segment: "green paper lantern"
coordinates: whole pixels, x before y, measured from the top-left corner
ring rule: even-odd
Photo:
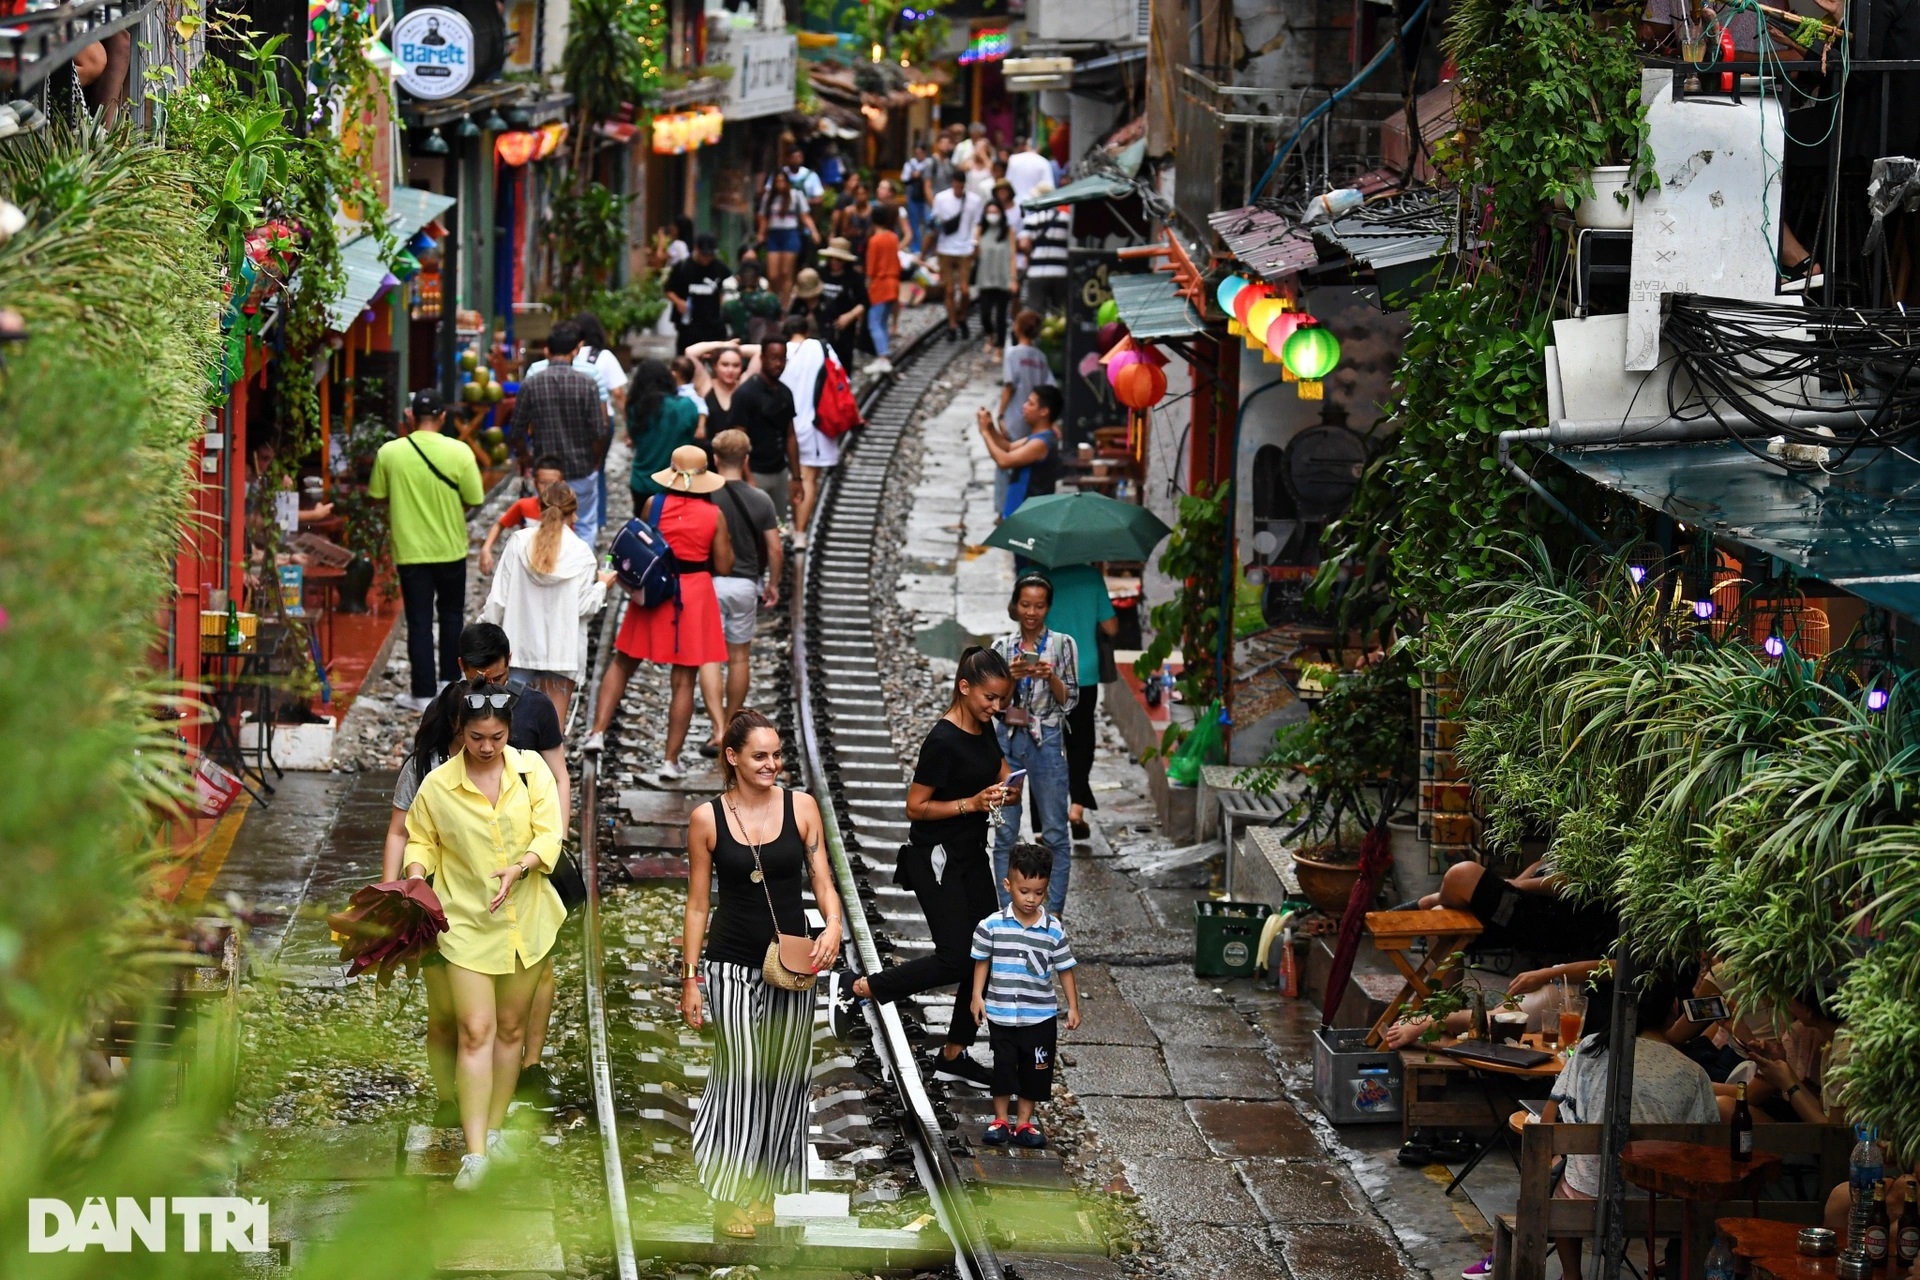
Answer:
[[[1119,320],[1120,315],[1116,301],[1110,298],[1101,303],[1096,313],[1096,320],[1099,325],[1106,325]]]
[[[1340,346],[1336,337],[1316,321],[1302,321],[1285,343],[1280,355],[1283,366],[1297,378],[1297,393],[1301,400],[1321,400],[1324,394],[1322,379],[1337,366],[1340,358]]]

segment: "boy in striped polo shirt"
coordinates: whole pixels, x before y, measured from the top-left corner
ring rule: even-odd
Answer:
[[[1035,1104],[1050,1097],[1058,1018],[1052,975],[1060,972],[1067,999],[1067,1030],[1077,1029],[1080,1019],[1073,957],[1058,919],[1045,912],[1053,854],[1040,844],[1015,844],[1003,885],[1010,899],[1008,907],[982,920],[975,930],[971,951],[975,966],[971,1004],[972,1016],[989,1024],[995,1116],[983,1135],[987,1145],[1045,1146],[1044,1135],[1030,1122]],[[1018,1095],[1017,1122],[1009,1125],[1009,1099]]]

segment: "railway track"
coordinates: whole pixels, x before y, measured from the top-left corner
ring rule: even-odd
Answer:
[[[609,977],[604,963],[601,855],[613,826],[602,814],[602,759],[589,754],[581,770],[583,862],[589,885],[585,945],[589,1064],[619,1277],[633,1280],[656,1263],[755,1264],[768,1274],[858,1271],[862,1274],[943,1271],[966,1280],[997,1280],[1015,1274],[1002,1265],[967,1183],[969,1148],[957,1137],[959,1118],[923,1081],[914,1044],[924,1025],[945,1020],[946,999],[921,999],[911,1008],[868,1005],[865,1030],[844,1047],[827,1030],[823,1011],[816,1034],[809,1164],[843,1186],[859,1184],[854,1169],[879,1166],[926,1196],[928,1212],[904,1227],[865,1227],[831,1195],[745,1242],[715,1238],[704,1221],[674,1223],[632,1212],[622,1125],[641,1110],[640,1093],[660,1086],[636,1084],[608,1030]],[[775,717],[794,752],[790,780],[818,798],[845,914],[844,966],[855,974],[878,971],[884,953],[909,953],[931,947],[909,893],[890,886],[893,851],[906,838],[905,787],[892,741],[874,634],[874,544],[882,497],[897,448],[916,405],[959,348],[924,339],[899,355],[895,377],[875,390],[862,405],[869,422],[830,479],[809,534],[811,550],[789,557],[790,669]],[[603,665],[618,610],[608,611],[598,647]]]

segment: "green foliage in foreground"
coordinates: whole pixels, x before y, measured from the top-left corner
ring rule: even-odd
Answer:
[[[1541,835],[1573,895],[1618,906],[1627,935],[1644,960],[1670,966],[1708,954],[1723,961],[1738,999],[1777,1005],[1836,974],[1855,1047],[1851,1062],[1837,1069],[1849,1117],[1877,1123],[1900,1151],[1920,1153],[1920,677],[1900,682],[1884,712],[1867,711],[1853,669],[1859,655],[1844,649],[1817,663],[1792,654],[1772,662],[1730,628],[1727,641],[1663,604],[1657,591],[1632,587],[1620,565],[1595,560],[1566,574],[1541,565],[1517,584],[1482,587],[1430,637],[1429,660],[1458,679],[1467,726],[1458,753],[1481,788],[1495,847],[1515,848],[1522,835]]]

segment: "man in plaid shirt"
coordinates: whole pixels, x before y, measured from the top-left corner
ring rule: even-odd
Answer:
[[[525,449],[532,456],[551,455],[560,461],[564,476],[579,500],[575,531],[592,548],[603,520],[598,479],[611,437],[611,423],[595,377],[570,363],[582,339],[578,327],[569,321],[554,325],[548,341],[549,362],[522,381],[515,403],[515,419],[522,431]]]

